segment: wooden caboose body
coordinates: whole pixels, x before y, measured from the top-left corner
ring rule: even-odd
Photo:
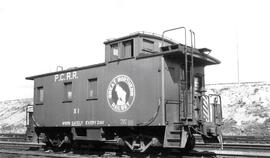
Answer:
[[[222,118],[220,97],[216,96],[214,100],[205,95],[204,66],[221,63],[218,60],[206,54],[209,49],[198,49],[181,44],[178,44],[170,40],[154,34],[150,34],[142,32],[104,42],[105,46],[105,62],[99,64],[65,70],[29,77],[26,78],[34,81],[34,119],[37,125],[35,129],[38,134],[44,133],[48,141],[46,143],[52,146],[76,141],[114,143],[121,146],[127,146],[132,150],[144,151],[151,146],[161,146],[169,148],[185,148],[189,150],[194,147],[195,140],[193,134],[201,134],[205,139],[213,142],[218,140],[221,135],[220,128]],[[59,142],[54,144],[50,142]]]

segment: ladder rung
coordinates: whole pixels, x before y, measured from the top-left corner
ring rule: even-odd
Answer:
[[[175,134],[181,134],[183,132],[180,130],[173,130],[171,131],[170,132],[170,133]]]
[[[167,138],[167,141],[170,142],[181,142],[181,139],[179,138]]]

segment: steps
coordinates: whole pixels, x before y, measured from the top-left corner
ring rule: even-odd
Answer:
[[[165,133],[164,142],[163,147],[166,148],[184,148],[186,144],[187,140],[187,132],[181,129],[183,128],[178,124],[170,124],[166,126]]]

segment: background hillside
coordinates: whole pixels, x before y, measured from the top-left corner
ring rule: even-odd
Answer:
[[[209,85],[207,87],[208,93],[220,94],[222,98],[223,112],[224,123],[223,130],[224,135],[258,135],[263,136],[270,135],[270,84],[263,82],[258,82],[256,83],[229,84]]]
[[[25,125],[26,123],[26,112],[25,112],[27,104],[32,104],[32,99],[30,98],[26,99],[18,99],[14,100],[2,101],[0,103],[0,133],[25,133],[26,131]]]
[[[270,136],[270,84],[263,82],[258,82],[256,83],[227,84],[222,84],[208,85],[207,90],[209,94],[220,94],[222,98],[224,123],[223,130],[224,135],[249,135]],[[26,119],[26,115],[25,111],[28,104],[32,104],[32,99],[20,99],[0,102],[0,133],[24,133],[26,130],[25,125]]]

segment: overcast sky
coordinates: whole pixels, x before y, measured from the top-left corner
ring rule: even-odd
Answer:
[[[240,61],[240,81],[246,82],[259,81],[270,81],[270,75],[268,69],[270,65],[269,59],[270,55],[269,49],[270,27],[269,19],[270,13],[270,2],[266,0],[243,1],[229,0],[220,1],[214,0],[195,1],[169,0],[90,0],[85,1],[53,0],[40,1],[36,0],[31,1],[13,0],[0,0],[0,50],[1,56],[0,69],[1,73],[0,80],[0,100],[23,98],[29,98],[33,96],[33,81],[25,80],[25,77],[55,71],[58,64],[65,68],[83,66],[103,62],[104,60],[104,47],[103,43],[106,39],[119,37],[125,35],[138,31],[144,31],[153,32],[161,34],[164,30],[176,27],[184,26],[195,31],[197,40],[196,41],[197,48],[206,47],[213,50],[211,55],[222,61],[221,65],[211,66],[206,69],[206,83],[216,83],[237,82],[237,44]],[[176,37],[181,41],[182,32],[176,32],[167,35]]]

